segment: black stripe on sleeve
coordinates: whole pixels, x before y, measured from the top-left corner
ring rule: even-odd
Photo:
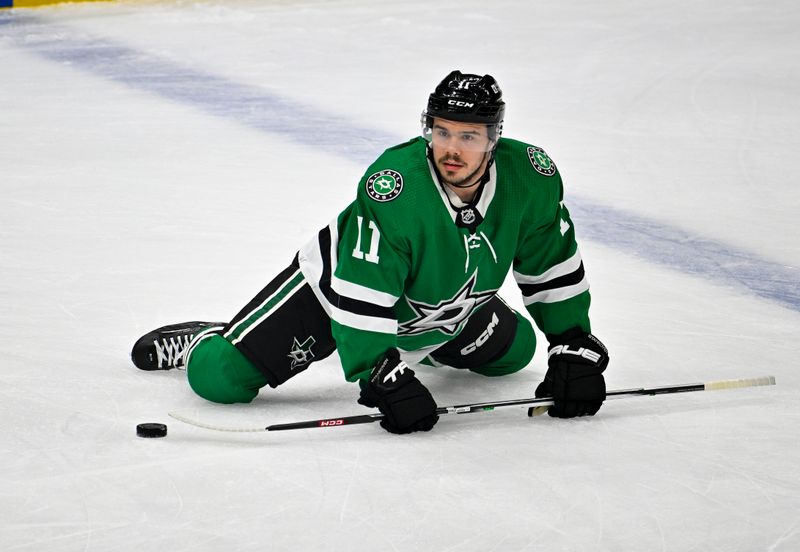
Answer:
[[[584,280],[585,274],[583,262],[578,267],[574,272],[553,279],[548,281],[537,284],[518,284],[523,296],[530,297],[543,291],[548,291],[577,284]]]

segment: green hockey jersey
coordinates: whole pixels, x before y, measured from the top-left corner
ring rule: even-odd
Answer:
[[[512,268],[527,309],[539,329],[548,334],[559,333],[577,325],[590,332],[588,312],[590,300],[588,286],[568,210],[564,207],[562,181],[555,165],[541,148],[505,138],[499,140],[489,177],[475,202],[466,205],[439,183],[427,153],[427,142],[421,137],[386,150],[368,169],[360,182],[355,201],[298,253],[301,270],[332,320],[332,329],[347,381],[366,378],[375,362],[391,347],[398,347],[407,361],[417,362],[459,334],[469,316],[495,294]]]

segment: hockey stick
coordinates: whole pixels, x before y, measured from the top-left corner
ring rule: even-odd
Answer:
[[[775,385],[775,379],[772,375],[764,377],[713,381],[704,383],[686,384],[658,387],[615,390],[607,392],[607,400],[628,398],[646,395],[656,395],[700,391],[706,391]],[[378,413],[312,420],[269,425],[265,427],[251,428],[229,428],[212,425],[190,419],[175,412],[168,412],[169,416],[187,424],[211,430],[229,432],[256,432],[289,430],[326,427],[335,427],[376,422],[384,418],[384,414]],[[537,409],[553,405],[553,400],[550,396],[542,398],[528,398],[458,405],[437,408],[437,415],[462,414],[493,410],[500,407],[529,405]]]

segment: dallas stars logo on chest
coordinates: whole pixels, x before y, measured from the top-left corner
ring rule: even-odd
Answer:
[[[455,295],[434,305],[419,302],[407,297],[407,302],[418,316],[400,324],[397,335],[415,335],[434,330],[439,330],[453,336],[461,327],[475,309],[489,300],[495,295],[496,290],[478,292],[474,290],[477,280],[477,269],[465,284],[457,291]]]

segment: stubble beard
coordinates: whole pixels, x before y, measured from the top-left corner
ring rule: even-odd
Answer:
[[[444,183],[455,188],[468,188],[476,184],[478,174],[484,167],[485,157],[482,160],[473,172],[462,178],[455,180],[449,179],[446,175],[446,171],[440,168],[440,174]],[[461,160],[448,155],[446,155],[439,159],[439,165],[443,166],[446,161],[456,161],[461,162]],[[465,182],[469,182],[469,184],[464,184]]]

